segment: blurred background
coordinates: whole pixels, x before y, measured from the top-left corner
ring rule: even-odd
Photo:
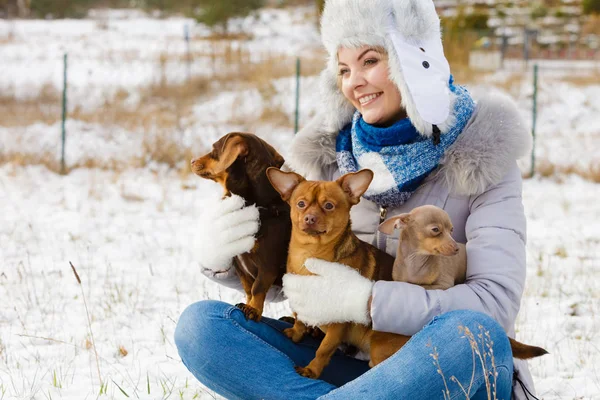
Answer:
[[[0,310],[0,398],[218,398],[196,381],[182,365],[171,337],[179,314],[189,303],[209,297],[232,302],[244,301],[241,294],[206,281],[199,272],[193,234],[200,223],[210,223],[205,211],[221,194],[221,188],[190,173],[189,160],[208,151],[218,138],[230,131],[252,131],[272,143],[285,158],[291,140],[319,109],[318,75],[324,67],[326,54],[321,46],[318,19],[324,0],[0,0],[0,298],[9,300]],[[476,99],[493,92],[508,93],[515,101],[534,138],[533,151],[519,162],[524,178],[524,201],[528,219],[528,281],[517,326],[517,339],[547,348],[552,354],[530,363],[541,398],[600,398],[600,346],[598,313],[600,300],[600,0],[436,0],[435,4],[441,17],[445,50],[456,82],[466,86]],[[275,317],[290,313],[286,302],[268,305],[267,315]],[[74,277],[69,260],[79,273],[80,282]]]

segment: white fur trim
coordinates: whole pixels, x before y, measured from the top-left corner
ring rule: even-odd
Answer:
[[[316,275],[309,276],[290,274],[285,274],[283,278],[284,293],[289,300],[292,310],[296,313],[299,320],[310,326],[316,326],[340,322],[352,322],[369,325],[371,321],[368,309],[368,303],[374,282],[362,276],[355,270],[345,265],[317,259],[307,259],[304,265],[308,270]]]
[[[329,126],[326,112],[322,112],[315,117],[303,128],[298,133],[294,138],[290,147],[290,152],[286,157],[286,166],[292,170],[301,174],[307,179],[320,179],[322,172],[322,168],[335,162],[336,158],[336,139],[339,129]]]
[[[198,232],[194,238],[196,256],[203,269],[208,269],[216,272],[227,271],[231,266],[233,257],[249,251],[254,247],[255,241],[254,235],[259,231],[259,210],[255,205],[245,206],[244,199],[236,195],[229,197],[212,204],[205,205],[205,212],[199,222]]]

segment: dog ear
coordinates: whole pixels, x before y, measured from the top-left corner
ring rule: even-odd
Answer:
[[[225,139],[221,149],[219,159],[214,168],[214,174],[218,174],[224,172],[228,168],[241,156],[246,156],[248,153],[248,147],[243,137],[233,134],[228,134]]]
[[[348,196],[352,204],[357,204],[360,200],[360,198],[368,188],[373,178],[373,172],[368,169],[363,169],[363,170],[353,173],[346,174],[336,180],[336,181]]]
[[[281,168],[283,165],[285,161],[283,157],[269,144],[268,143],[263,141],[263,143],[272,159],[273,163],[274,163],[273,167]]]
[[[250,133],[238,133],[241,135],[250,143],[246,143],[254,150],[251,151],[253,156],[259,160],[261,167],[265,162],[270,166],[281,168],[285,161],[283,157],[278,153],[276,149],[264,140],[254,134]],[[260,159],[261,155],[265,159]]]
[[[280,194],[283,200],[287,202],[291,197],[294,190],[298,185],[300,183],[305,180],[303,177],[293,172],[284,172],[274,167],[269,167],[266,171],[267,176],[272,185]]]
[[[401,229],[407,225],[410,220],[410,213],[404,213],[389,219],[380,224],[378,228],[379,231],[389,235],[393,234],[394,230]]]

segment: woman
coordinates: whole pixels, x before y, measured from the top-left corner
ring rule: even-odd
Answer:
[[[290,325],[264,317],[260,324],[245,320],[239,309],[220,302],[206,301],[193,304],[182,314],[176,330],[176,342],[184,364],[202,383],[228,398],[338,399],[403,398],[511,398],[527,398],[521,387],[533,390],[526,362],[513,360],[506,334],[513,336],[525,279],[525,220],[521,198],[521,176],[515,160],[527,152],[531,140],[513,104],[505,98],[485,98],[475,104],[465,89],[453,83],[442,48],[439,19],[431,0],[328,0],[322,16],[322,40],[329,54],[329,63],[323,74],[323,112],[297,135],[288,159],[291,168],[311,179],[333,180],[342,174],[370,167],[376,175],[364,198],[352,211],[353,230],[363,239],[395,255],[397,239],[377,233],[377,226],[386,218],[428,203],[444,208],[453,220],[455,240],[467,244],[467,283],[445,290],[426,290],[418,286],[400,282],[371,282],[360,276],[340,287],[334,267],[322,260],[314,260],[326,272],[315,279],[289,274],[284,278],[284,291],[294,312],[313,321],[373,323],[373,329],[414,336],[399,352],[370,371],[366,362],[337,352],[319,381],[298,376],[293,365],[307,366],[319,344],[308,338],[296,346],[280,332]],[[206,274],[225,284],[232,273],[231,258],[252,248],[257,227],[256,209],[244,206],[240,198],[224,199],[215,214],[222,225],[235,227],[225,235],[211,236],[210,251],[201,261]],[[306,301],[305,291],[313,292],[312,301]]]

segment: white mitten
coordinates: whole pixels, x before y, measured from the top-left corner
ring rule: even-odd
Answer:
[[[260,223],[258,209],[255,205],[245,206],[243,197],[233,195],[220,201],[208,209],[195,237],[195,243],[199,262],[205,275],[210,275],[217,279],[230,277],[235,274],[232,267],[232,258],[249,251],[254,247],[255,241],[254,235],[258,232]]]
[[[308,325],[313,326],[343,322],[354,322],[366,325],[370,324],[371,320],[368,308],[368,303],[374,282],[362,276],[355,270],[344,264],[330,262],[319,259],[309,258],[304,265],[308,270],[317,275],[307,276],[288,273],[284,275],[283,280],[284,293],[289,300],[292,310],[297,313],[298,319]]]

